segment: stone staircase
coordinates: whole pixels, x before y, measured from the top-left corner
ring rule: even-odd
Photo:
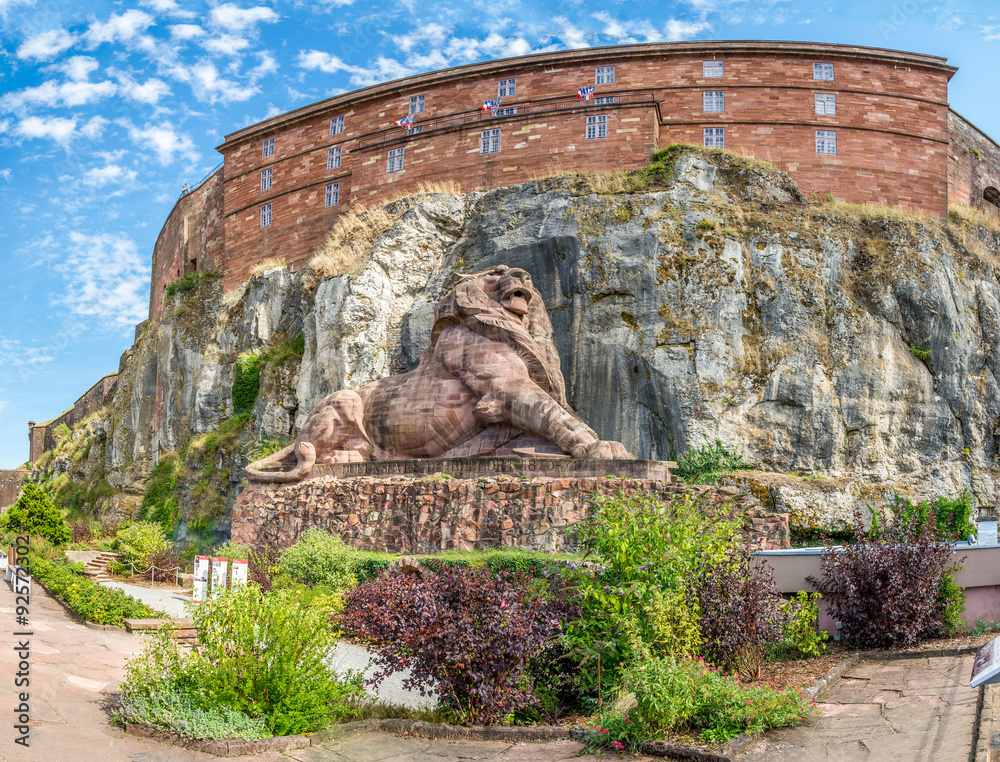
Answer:
[[[108,569],[111,560],[120,558],[119,554],[111,552],[101,552],[101,553],[85,562],[85,575],[97,582],[111,579]]]

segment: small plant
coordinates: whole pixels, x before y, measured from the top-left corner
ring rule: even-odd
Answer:
[[[714,221],[706,219],[702,219],[697,224],[696,228],[701,231],[710,231],[716,229],[716,224]]]
[[[62,545],[70,541],[72,535],[70,529],[46,492],[36,484],[28,483],[23,486],[22,493],[13,506],[0,516],[0,529],[20,534],[43,537],[55,545]]]
[[[971,634],[978,637],[990,633],[1000,631],[1000,621],[990,621],[984,616],[980,616],[976,621],[972,627]]]
[[[113,561],[111,565],[112,573],[142,572],[148,569],[155,558],[164,561],[164,555],[170,551],[170,545],[164,535],[163,528],[158,524],[150,522],[137,522],[124,525],[119,531],[112,546],[121,555],[121,562]]]
[[[231,393],[234,412],[238,414],[249,411],[255,403],[259,393],[262,369],[264,362],[263,356],[258,353],[247,353],[239,356],[236,361],[235,372]]]
[[[560,623],[554,606],[533,591],[526,576],[503,573],[496,576],[483,568],[447,569],[426,580],[417,575],[384,575],[349,592],[341,626],[371,644],[376,653],[376,671],[370,682],[376,685],[388,675],[410,666],[413,675],[404,680],[404,687],[419,689],[423,695],[435,687],[461,723],[470,724],[501,724],[515,711],[537,702],[528,667],[560,633]]]
[[[754,464],[745,459],[741,452],[734,448],[730,448],[717,438],[714,444],[706,442],[701,445],[690,447],[683,455],[673,458],[678,464],[678,468],[674,473],[688,483],[697,484],[714,483],[720,474],[733,471],[754,469]]]
[[[830,204],[832,204],[836,202],[835,198],[833,194],[828,192],[825,197],[825,203]]]
[[[71,608],[84,619],[95,624],[121,626],[126,618],[155,618],[163,615],[118,590],[104,587],[63,566],[33,555],[31,562],[31,574],[44,584],[48,590],[60,598]]]
[[[909,348],[911,352],[915,357],[925,363],[931,356],[931,350],[924,349],[914,344],[910,344]]]
[[[799,591],[789,604],[791,611],[784,628],[783,643],[793,649],[800,658],[818,657],[826,650],[827,632],[818,630],[817,623],[819,612],[819,600],[823,598],[821,593],[809,593],[805,591]]]

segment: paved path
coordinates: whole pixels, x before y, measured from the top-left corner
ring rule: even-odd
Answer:
[[[120,582],[116,580],[103,580],[99,583],[107,587],[119,589],[154,609],[162,612],[173,618],[185,618],[191,615],[186,611],[185,604],[191,602],[190,594],[181,596],[175,589],[151,588]]]
[[[406,690],[403,686],[403,680],[411,675],[411,670],[407,670],[390,675],[383,680],[377,691],[365,686],[368,693],[384,702],[410,708],[433,708],[437,703],[437,696],[421,696],[418,690]],[[335,672],[342,674],[349,670],[362,671],[366,679],[376,670],[370,663],[372,655],[364,647],[340,641],[326,661]]]
[[[577,757],[585,745],[569,740],[552,742],[511,744],[506,742],[462,741],[434,741],[413,737],[400,737],[388,733],[376,732],[315,747],[287,752],[288,757],[299,762],[441,762],[465,760],[498,760],[504,762],[557,762]]]
[[[860,662],[846,672],[820,700],[821,715],[795,727],[769,732],[761,742],[737,759],[741,762],[783,762],[833,760],[852,762],[857,760],[890,761],[967,762],[975,745],[974,730],[978,689],[968,688],[973,655],[958,657],[937,657],[876,662]]]

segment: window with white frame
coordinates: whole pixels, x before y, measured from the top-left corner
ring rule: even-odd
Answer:
[[[327,162],[327,169],[330,170],[336,169],[341,167],[342,151],[342,146],[335,146],[328,149]]]
[[[705,147],[714,148],[725,148],[725,128],[714,127],[712,128],[704,128],[704,143]]]
[[[495,153],[500,151],[500,129],[490,129],[482,131],[481,136],[481,154]]]
[[[836,115],[836,94],[815,93],[815,113],[818,115]]]
[[[387,174],[399,172],[403,171],[404,165],[404,147],[389,150],[387,154],[387,161],[386,170]]]
[[[498,85],[498,98],[509,97],[514,97],[516,94],[516,78],[511,78],[507,79],[500,79]]]
[[[261,171],[260,180],[260,191],[266,191],[272,188],[272,168],[267,168]]]
[[[607,115],[586,116],[586,139],[603,139],[607,137]]]
[[[705,113],[718,112],[725,112],[725,91],[703,91],[703,108]]]
[[[263,228],[270,226],[272,222],[272,204],[268,203],[260,206],[260,227]]]
[[[263,140],[262,149],[262,158],[271,157],[274,153],[275,138],[271,137]]]
[[[615,82],[615,66],[600,66],[595,68],[595,85],[612,84]]]
[[[501,108],[494,109],[492,115],[494,117],[501,117],[517,115],[518,111],[517,107],[499,107]]]
[[[345,116],[338,116],[333,118],[332,118],[330,122],[329,135],[332,136],[340,134],[344,132],[345,122]]]
[[[837,154],[837,148],[836,139],[837,135],[836,131],[816,130],[816,154],[822,154],[833,155]]]
[[[424,128],[421,124],[417,126],[412,126],[407,128],[407,135],[417,135],[422,133]]]
[[[703,78],[722,78],[724,75],[724,62],[721,60],[709,60],[707,61],[703,61]]]
[[[425,108],[425,95],[421,94],[422,95],[411,96],[409,100],[409,114],[414,114],[424,112]]]
[[[595,105],[614,104],[616,101],[615,96],[602,96],[594,99]]]
[[[325,207],[337,206],[339,202],[339,182],[326,185],[325,194]]]
[[[834,81],[834,65],[831,63],[813,63],[813,76],[814,80]]]

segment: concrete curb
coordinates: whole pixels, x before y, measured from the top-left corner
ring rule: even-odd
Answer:
[[[808,696],[814,699],[824,690],[836,680],[859,660],[859,654],[856,653],[847,657],[829,671],[826,675],[815,682],[803,692]]]

